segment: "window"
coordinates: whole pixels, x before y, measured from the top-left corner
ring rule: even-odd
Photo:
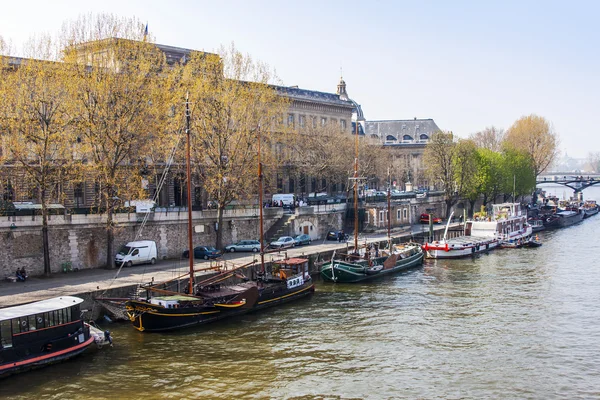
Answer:
[[[347,126],[346,124],[346,120],[341,119],[340,122],[341,129],[345,130]]]
[[[403,210],[399,209],[397,211],[397,220],[399,221],[401,218],[401,211]]]
[[[382,210],[383,211],[379,211],[379,215],[380,225],[381,225],[388,220],[386,220],[387,214],[387,212]]]
[[[84,186],[82,182],[76,182],[74,188],[74,199],[75,207],[78,208],[84,205]]]
[[[327,118],[323,117],[321,117],[321,126],[325,126],[327,122]]]
[[[288,118],[287,123],[288,127],[294,127],[294,114],[288,114]]]
[[[408,219],[408,209],[404,208],[406,209],[403,209],[403,219],[406,219],[404,220]]]
[[[408,141],[412,141],[413,139],[413,137],[409,135],[404,135],[403,138],[403,140]]]
[[[312,127],[315,128],[317,127],[317,119],[316,117],[312,117]]]
[[[12,347],[12,337],[11,320],[5,320],[0,322],[0,348],[8,348]]]
[[[366,214],[366,224],[369,224],[370,222],[370,212],[367,211]]]
[[[299,118],[299,125],[301,128],[305,127],[305,123],[306,117],[304,115],[300,115]]]

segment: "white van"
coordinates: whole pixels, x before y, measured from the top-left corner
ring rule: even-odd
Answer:
[[[135,264],[139,264],[146,263],[155,264],[157,256],[157,249],[154,241],[144,240],[146,241],[141,241],[129,242],[119,250],[115,257],[115,262],[118,268],[123,264],[128,267],[130,267]]]
[[[282,201],[284,206],[294,206],[295,202],[295,198],[294,194],[274,194],[272,197],[273,202],[278,205],[279,205]]]

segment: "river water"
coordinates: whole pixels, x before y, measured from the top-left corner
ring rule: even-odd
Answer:
[[[0,381],[0,398],[5,399],[197,399],[395,399],[399,398],[480,399],[579,399],[600,398],[600,262],[600,243],[596,236],[600,229],[600,215],[579,224],[562,230],[540,234],[544,244],[541,248],[500,250],[474,258],[448,261],[426,261],[422,268],[367,284],[335,285],[319,281],[313,297],[279,308],[202,328],[167,334],[145,334],[135,331],[127,323],[104,326],[113,332],[115,346],[64,363]],[[586,197],[600,199],[600,191],[586,189]]]

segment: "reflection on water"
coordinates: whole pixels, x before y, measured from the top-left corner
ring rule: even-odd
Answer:
[[[3,399],[102,399],[261,398],[327,399],[458,398],[521,398],[552,399],[600,397],[600,273],[596,259],[600,249],[594,233],[600,229],[600,217],[596,217],[564,230],[541,234],[544,246],[534,249],[499,250],[472,259],[427,261],[422,268],[367,284],[333,285],[320,282],[313,297],[284,307],[198,329],[166,334],[141,334],[126,324],[110,326],[115,340],[114,347],[61,364],[1,381],[0,394]]]

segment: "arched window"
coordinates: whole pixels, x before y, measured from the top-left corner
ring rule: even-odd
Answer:
[[[430,138],[425,134],[421,134],[420,136],[420,140],[427,140]]]
[[[396,137],[395,137],[392,135],[387,135],[386,140],[386,141],[390,142],[391,141],[395,142],[397,140]]]
[[[404,135],[403,138],[403,140],[407,141],[411,141],[414,140],[412,136],[408,135]]]

